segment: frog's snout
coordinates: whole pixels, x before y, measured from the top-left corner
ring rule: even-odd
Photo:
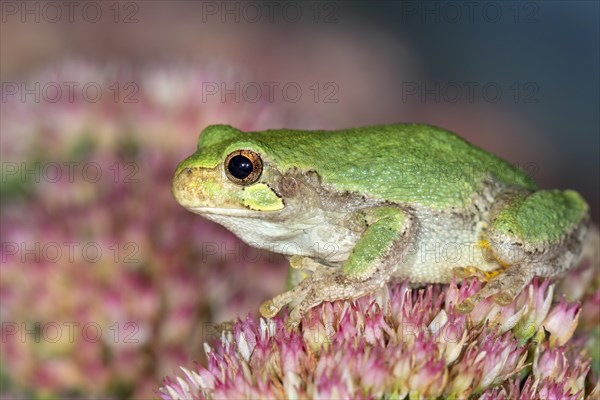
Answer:
[[[202,181],[200,168],[194,167],[186,167],[177,171],[172,181],[171,192],[178,203],[187,208],[192,207],[198,203],[200,192],[200,186]]]
[[[177,169],[171,185],[171,190],[174,197],[179,204],[188,209],[202,207],[214,207],[224,203],[225,199],[223,185],[223,177],[221,171],[218,167],[213,168],[209,168],[193,166],[184,166]]]

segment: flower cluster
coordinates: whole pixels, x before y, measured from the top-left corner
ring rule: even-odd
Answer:
[[[581,303],[569,303],[563,299],[553,305],[554,286],[547,281],[536,280],[508,306],[498,306],[489,299],[481,303],[469,314],[458,314],[453,307],[482,286],[476,279],[470,283],[428,286],[421,289],[409,289],[406,283],[384,287],[381,292],[352,302],[342,301],[323,304],[309,311],[298,331],[285,331],[285,317],[256,322],[250,316],[235,323],[232,330],[223,332],[221,339],[214,348],[205,345],[208,366],[199,365],[193,370],[182,368],[183,376],[165,379],[159,393],[163,400],[221,398],[452,398],[477,397],[481,399],[580,399],[587,395],[591,400],[600,390],[597,373],[590,370],[590,351],[574,332],[583,313]],[[598,306],[593,300],[583,302],[583,309]],[[599,354],[593,354],[596,362]]]

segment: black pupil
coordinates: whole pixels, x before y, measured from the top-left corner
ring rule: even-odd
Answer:
[[[252,162],[246,157],[241,155],[233,156],[229,162],[228,169],[231,175],[238,179],[244,179],[249,176],[253,169]]]

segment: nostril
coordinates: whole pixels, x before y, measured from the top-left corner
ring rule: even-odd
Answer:
[[[188,168],[185,169],[185,170],[187,174],[191,174],[192,173],[192,169],[188,167]]]

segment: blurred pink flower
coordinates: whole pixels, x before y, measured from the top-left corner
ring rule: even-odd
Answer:
[[[196,355],[212,332],[207,329],[209,320],[226,320],[255,308],[285,280],[282,258],[262,252],[257,258],[227,230],[188,213],[174,201],[170,192],[170,179],[178,161],[194,151],[198,133],[209,123],[230,123],[242,129],[260,129],[282,126],[286,117],[276,104],[222,102],[218,99],[202,100],[202,83],[238,79],[244,73],[232,66],[199,68],[186,65],[167,65],[138,68],[122,65],[99,66],[75,60],[43,71],[27,80],[27,87],[64,87],[67,82],[101,87],[103,96],[94,102],[75,89],[72,99],[64,93],[57,102],[10,96],[0,109],[3,125],[1,153],[3,163],[1,247],[2,275],[0,286],[2,377],[16,396],[62,397],[69,394],[84,398],[101,396],[150,397],[156,381]]]

